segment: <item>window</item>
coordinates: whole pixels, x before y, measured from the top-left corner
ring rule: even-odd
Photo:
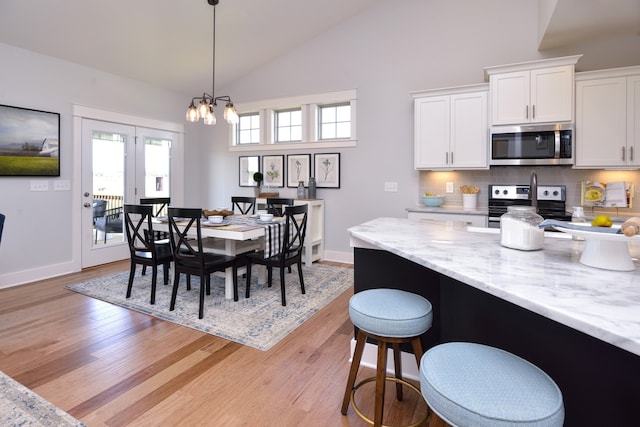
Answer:
[[[353,147],[357,146],[357,92],[354,88],[347,90],[261,100],[248,103],[234,104],[239,112],[239,123],[233,125],[229,137],[229,151],[247,152],[257,150],[268,151],[277,151],[289,146],[299,149],[334,148]]]
[[[239,121],[237,127],[237,143],[241,145],[244,144],[253,144],[260,143],[260,117],[259,113],[251,113],[247,114],[239,114]]]
[[[319,125],[319,140],[344,139],[349,139],[351,132],[351,108],[350,103],[345,103],[333,105],[321,106],[318,108],[319,115],[318,121]]]
[[[287,142],[302,141],[302,108],[298,108],[294,109],[275,111],[275,142]]]

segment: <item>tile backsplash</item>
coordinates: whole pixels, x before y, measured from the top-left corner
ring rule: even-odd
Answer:
[[[606,209],[596,208],[596,212],[609,212],[625,216],[635,212],[640,212],[640,171],[591,170],[573,169],[568,166],[545,166],[535,167],[518,166],[494,167],[488,170],[456,171],[420,171],[420,195],[428,192],[445,196],[445,206],[462,206],[462,194],[460,190],[461,185],[474,185],[480,187],[480,191],[478,199],[478,208],[487,208],[488,184],[529,184],[531,170],[536,170],[538,179],[538,185],[566,185],[566,204],[568,211],[574,206],[580,206],[580,183],[585,180],[598,181],[604,183],[617,181],[634,182],[633,208]],[[454,182],[454,193],[446,193],[446,182]],[[592,208],[584,210],[587,215],[591,214]]]

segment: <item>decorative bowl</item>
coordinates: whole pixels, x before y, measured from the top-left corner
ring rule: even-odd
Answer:
[[[422,199],[425,206],[430,207],[437,207],[441,206],[444,202],[444,196],[422,196]]]

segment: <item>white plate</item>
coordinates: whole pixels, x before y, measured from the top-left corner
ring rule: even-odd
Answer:
[[[640,239],[640,235],[628,237],[623,234],[619,234],[608,231],[592,231],[599,227],[584,226],[585,230],[571,229],[565,228],[558,226],[554,226],[554,228],[565,233],[580,237],[587,239],[596,239],[610,241],[622,241],[627,242]],[[619,227],[612,227],[612,229],[616,229]]]
[[[224,220],[220,223],[212,223],[207,220],[201,222],[202,225],[216,227],[225,226],[230,224],[230,221],[228,220]]]

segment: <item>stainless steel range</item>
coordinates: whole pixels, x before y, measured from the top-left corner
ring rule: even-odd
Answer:
[[[507,212],[508,206],[518,205],[531,206],[530,185],[489,185],[488,190],[488,228],[500,228],[500,216]],[[565,221],[571,221],[571,216],[566,214],[566,189],[564,185],[538,185],[537,191],[538,209],[538,214],[547,219],[555,219]]]

